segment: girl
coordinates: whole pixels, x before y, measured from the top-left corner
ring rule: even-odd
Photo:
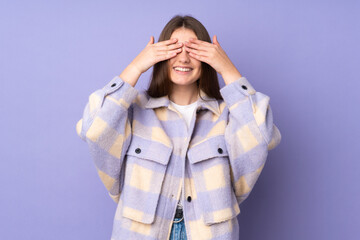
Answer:
[[[239,228],[236,216],[240,213],[239,205],[248,197],[264,166],[268,151],[280,144],[281,136],[279,130],[274,124],[268,96],[256,91],[246,78],[242,76],[221,47],[215,35],[212,42],[206,28],[194,17],[177,15],[168,22],[160,34],[159,41],[155,44],[152,36],[146,46],[140,53],[123,71],[119,76],[115,76],[107,85],[91,94],[76,128],[78,135],[88,143],[99,175],[110,196],[117,204],[111,240],[126,239],[187,239],[191,240],[206,239],[239,239]],[[153,65],[152,77],[148,90],[139,92],[135,87],[140,75],[148,70]],[[223,88],[219,88],[217,73],[221,75],[225,83]]]

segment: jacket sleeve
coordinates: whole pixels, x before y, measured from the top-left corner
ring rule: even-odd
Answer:
[[[76,131],[78,135],[83,141],[87,142],[99,176],[106,188],[111,198],[118,204],[124,176],[122,165],[124,157],[131,140],[132,101],[137,97],[138,91],[131,85],[123,80],[117,75],[104,87],[91,93],[85,106],[82,118],[76,123]]]
[[[273,121],[273,114],[269,102],[270,98],[266,95],[256,91],[246,78],[243,76],[237,80],[221,88],[220,92],[224,99],[225,103],[229,110],[228,122],[225,129],[225,139],[227,148],[229,153],[229,157],[231,173],[231,179],[238,204],[242,203],[249,195],[253,188],[264,166],[269,150],[273,149],[281,142],[281,135],[279,130]]]

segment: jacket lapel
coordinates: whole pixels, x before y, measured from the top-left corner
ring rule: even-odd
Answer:
[[[200,89],[200,94],[202,98],[198,98],[197,110],[202,109],[207,109],[211,111],[218,116],[220,116],[220,111],[218,101],[214,98],[209,97],[204,91]],[[145,106],[145,108],[153,108],[166,107],[174,111],[175,111],[170,104],[170,99],[169,101],[168,95],[167,95],[157,98],[149,97],[148,101]]]

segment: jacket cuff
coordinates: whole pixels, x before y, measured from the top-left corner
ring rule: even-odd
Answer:
[[[238,79],[237,80],[226,85],[220,89],[220,93],[229,107],[238,102],[242,100],[248,96],[252,95],[256,93],[256,91],[246,78],[242,76]]]
[[[130,106],[133,100],[137,97],[138,93],[139,93],[137,89],[127,82],[123,80],[118,76],[115,76],[112,80],[101,89],[102,98],[102,102],[101,105],[102,105],[107,95],[111,95],[111,97],[117,100],[122,99],[128,104],[125,105]]]

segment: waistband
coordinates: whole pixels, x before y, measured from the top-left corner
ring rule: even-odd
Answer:
[[[182,208],[178,208],[176,209],[175,218],[182,218],[183,216],[183,212]]]
[[[182,221],[183,219],[183,207],[179,202],[177,205],[176,211],[173,222],[177,223]],[[178,220],[175,220],[176,219]]]

